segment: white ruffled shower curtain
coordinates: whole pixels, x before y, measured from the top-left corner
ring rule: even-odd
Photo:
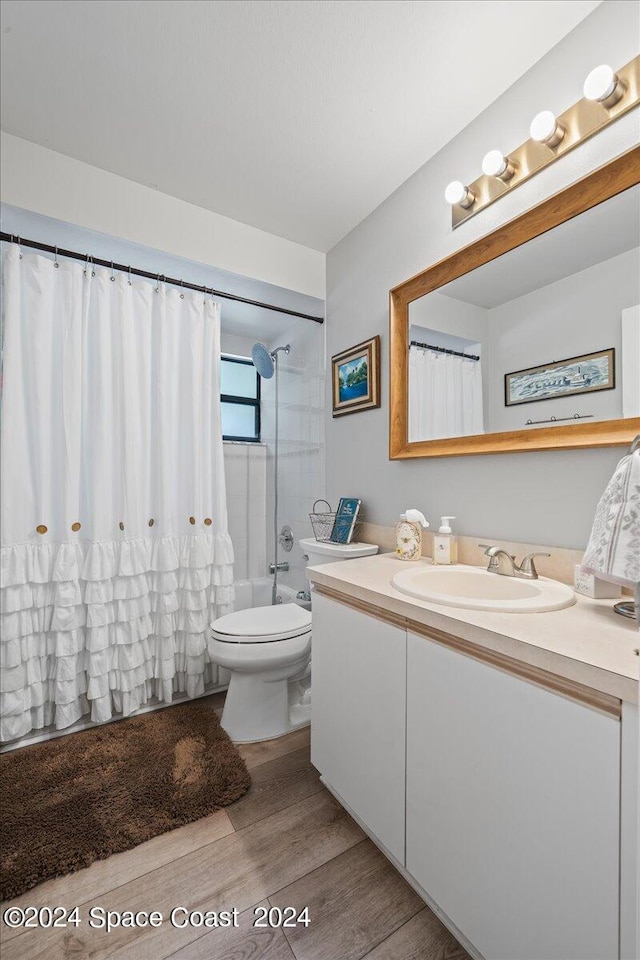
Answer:
[[[409,442],[479,434],[484,432],[482,376],[481,362],[423,348],[411,347],[409,354]]]
[[[176,691],[195,697],[218,675],[207,654],[206,635],[209,622],[233,609],[233,550],[228,533],[220,413],[220,306],[201,294],[129,278],[127,274],[24,253],[13,243],[6,256],[2,454],[1,637],[1,740],[11,740],[43,726],[67,727],[89,712],[93,721],[106,721],[116,712],[128,715],[154,696],[168,702]]]

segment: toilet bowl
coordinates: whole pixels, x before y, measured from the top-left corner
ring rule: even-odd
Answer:
[[[294,603],[245,609],[220,618],[211,625],[209,636],[209,652],[213,661],[230,671],[230,680],[220,724],[235,742],[250,742],[275,738],[309,722],[309,716],[292,723],[290,712],[290,682],[297,678],[302,679],[308,671],[311,652],[311,614]]]
[[[312,613],[294,602],[239,610],[215,620],[209,630],[208,644],[211,660],[230,672],[230,680],[220,724],[235,742],[253,742],[275,738],[309,723],[311,718],[310,673],[312,622]],[[298,541],[308,563],[319,564],[374,554],[378,549],[376,545],[320,543],[310,538]]]

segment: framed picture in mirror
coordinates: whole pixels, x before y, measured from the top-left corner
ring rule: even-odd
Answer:
[[[597,352],[537,366],[505,374],[505,405],[509,406],[592,392],[615,389],[615,347]]]

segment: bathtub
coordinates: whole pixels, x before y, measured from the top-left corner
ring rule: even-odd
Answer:
[[[234,607],[234,612],[259,606],[266,606],[271,605],[272,579],[269,577],[251,579],[234,581],[235,596]]]
[[[271,606],[272,592],[272,579],[268,577],[234,581],[235,595],[234,610],[237,611],[259,606]],[[284,584],[278,584],[278,596],[283,603],[297,602],[296,598],[297,592],[292,588]]]

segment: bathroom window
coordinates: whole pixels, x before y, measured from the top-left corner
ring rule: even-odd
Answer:
[[[251,360],[247,358],[223,355],[221,361],[221,409],[223,440],[259,442],[261,438],[260,407],[260,377]]]

